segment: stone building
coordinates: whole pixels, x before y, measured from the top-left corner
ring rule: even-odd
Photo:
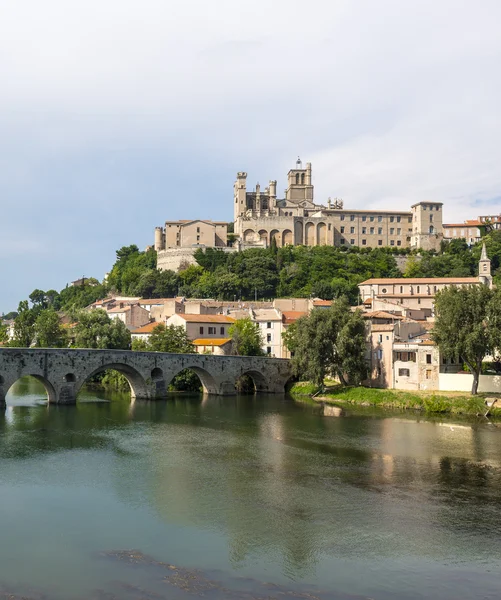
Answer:
[[[235,231],[244,245],[268,246],[274,239],[278,246],[293,245],[315,246],[320,245],[372,247],[382,247],[386,246],[407,248],[438,249],[443,238],[442,221],[442,202],[422,202],[412,205],[410,211],[370,211],[345,209],[342,201],[328,199],[327,205],[315,204],[311,162],[303,169],[300,159],[288,174],[288,184],[284,198],[277,198],[277,182],[272,180],[262,192],[258,183],[253,191],[247,191],[247,173],[239,171],[234,187],[234,211]]]
[[[227,243],[227,223],[223,222],[207,220],[179,220],[177,221],[166,221],[164,227],[155,227],[155,242],[154,247],[157,252],[157,265],[160,270],[172,270],[177,271],[182,265],[197,264],[192,255],[199,248],[217,248],[229,250]]]

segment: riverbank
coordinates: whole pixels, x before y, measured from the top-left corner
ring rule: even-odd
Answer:
[[[338,384],[328,386],[325,392],[320,395],[315,395],[318,389],[315,385],[309,382],[298,382],[290,389],[290,395],[300,397],[307,396],[318,402],[323,402],[331,404],[340,404],[344,403],[361,406],[371,406],[385,408],[422,411],[427,413],[469,415],[475,416],[489,414],[496,417],[501,417],[501,401],[498,401],[497,406],[490,408],[486,405],[486,397],[491,400],[494,395],[482,394],[474,396],[460,392],[426,392],[422,391],[410,392],[398,390],[381,389],[361,387],[345,387]]]

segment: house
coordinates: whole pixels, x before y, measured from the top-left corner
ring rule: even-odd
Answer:
[[[268,355],[280,358],[282,355],[282,333],[283,329],[282,324],[282,315],[280,311],[274,308],[269,308],[265,309],[251,309],[250,312],[252,320],[259,325],[261,335],[263,351]]]
[[[231,355],[233,350],[233,343],[231,338],[224,338],[218,339],[212,338],[198,338],[192,341],[198,353],[202,354],[225,355]]]
[[[139,340],[148,341],[153,331],[159,324],[158,322],[151,322],[146,324],[131,331],[131,336],[132,340]]]
[[[167,319],[166,324],[169,326],[181,326],[186,332],[189,339],[192,340],[204,338],[205,339],[229,339],[229,329],[236,320],[226,315],[181,314],[175,314]]]
[[[149,311],[141,307],[139,304],[127,305],[120,303],[120,305],[107,311],[110,318],[122,321],[127,327],[134,328],[140,327],[150,322],[150,315]]]

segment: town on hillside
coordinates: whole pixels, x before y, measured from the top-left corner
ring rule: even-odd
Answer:
[[[311,163],[303,169],[300,159],[288,174],[288,186],[282,199],[277,196],[277,181],[271,181],[262,192],[258,183],[253,191],[246,190],[246,172],[239,172],[234,187],[234,221],[232,229],[227,223],[204,220],[166,221],[164,227],[155,228],[154,252],[145,252],[155,256],[154,270],[167,276],[197,271],[199,257],[220,251],[227,258],[251,249],[332,247],[340,251],[360,253],[383,250],[434,254],[447,242],[462,241],[469,246],[478,242],[489,232],[501,230],[501,215],[482,216],[462,224],[443,224],[441,202],[422,202],[415,204],[407,211],[370,211],[346,209],[342,200],[328,200],[326,205],[315,203]],[[472,385],[463,375],[463,362],[458,358],[442,356],[430,333],[434,322],[434,305],[436,293],[447,288],[484,285],[493,288],[491,263],[484,243],[475,276],[439,277],[373,277],[358,282],[351,298],[352,310],[360,310],[366,325],[366,360],[369,377],[364,383],[372,387],[408,390],[468,390]],[[89,303],[84,310],[90,312],[101,309],[112,319],[121,321],[130,332],[132,340],[147,342],[158,324],[182,328],[198,353],[225,355],[235,353],[229,328],[240,319],[248,319],[258,327],[263,355],[286,359],[291,357],[285,335],[292,324],[315,311],[328,309],[332,303],[328,295],[310,293],[308,297],[277,297],[258,300],[257,291],[253,301],[235,294],[232,300],[189,297],[179,293],[163,298],[151,298],[114,292]],[[100,285],[97,280],[82,278],[71,283],[74,290]],[[498,391],[499,384],[486,377],[480,381],[480,391]],[[15,318],[4,321],[9,341],[15,338]],[[72,328],[71,317],[65,314],[60,316],[68,330]]]

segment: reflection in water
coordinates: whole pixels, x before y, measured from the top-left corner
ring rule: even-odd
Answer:
[[[95,558],[101,552],[135,547],[161,561],[280,583],[293,582],[295,586],[316,584],[333,594],[350,594],[378,598],[451,598],[489,597],[501,584],[498,574],[500,565],[501,429],[479,422],[450,423],[370,412],[349,415],[335,410],[327,417],[323,406],[299,405],[284,397],[201,398],[178,395],[165,402],[131,402],[126,397],[87,391],[75,407],[46,406],[37,384],[23,382],[8,398],[8,408],[0,413],[0,516],[4,543],[0,547],[0,584],[24,581],[28,572],[33,584],[52,587],[53,598],[90,596],[97,588],[109,589],[109,581],[123,580],[137,586],[142,574],[115,563],[104,565]]]

